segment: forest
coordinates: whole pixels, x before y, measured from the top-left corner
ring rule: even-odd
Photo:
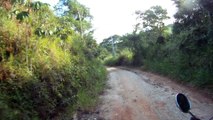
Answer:
[[[94,33],[91,29],[91,16],[87,7],[84,6],[75,0],[61,0],[53,11],[48,4],[40,2],[33,2],[30,0],[1,0],[0,3],[0,116],[2,120],[11,120],[48,119],[63,119],[72,118],[73,113],[77,110],[88,109],[92,107],[96,104],[98,96],[103,88],[106,77],[106,69],[97,58],[99,55],[99,47],[92,35]]]
[[[111,36],[103,40],[103,42],[99,44],[103,48],[100,58],[106,65],[113,66],[121,66],[119,65],[141,67],[146,70],[173,78],[179,81],[179,82],[188,83],[194,86],[205,88],[210,88],[212,91],[213,85],[213,17],[213,1],[209,0],[172,0],[177,7],[177,11],[175,15],[174,14],[175,21],[173,24],[165,25],[164,21],[168,19],[167,10],[159,6],[154,6],[144,12],[139,10],[135,12],[138,22],[135,26],[133,32],[122,36],[116,35]]]
[[[99,101],[98,97],[106,86],[107,75],[106,66],[124,66],[139,67],[145,70],[167,76],[185,84],[189,84],[203,89],[208,89],[213,91],[213,1],[209,0],[191,0],[189,3],[184,0],[172,0],[177,8],[177,12],[174,16],[175,22],[169,25],[165,25],[164,21],[168,19],[167,10],[159,6],[154,6],[144,12],[139,10],[135,12],[138,22],[136,23],[132,32],[122,36],[116,35],[110,36],[98,45],[93,36],[94,31],[91,22],[93,17],[90,13],[88,8],[80,3],[76,0],[59,0],[59,2],[53,9],[49,4],[40,2],[34,2],[30,0],[0,0],[0,118],[10,120],[18,119],[19,120],[31,119],[35,120],[62,119],[70,119],[76,111],[83,110],[87,110],[93,108]]]

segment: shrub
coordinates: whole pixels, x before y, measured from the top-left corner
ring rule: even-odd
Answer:
[[[62,20],[54,15],[47,6],[39,12],[39,10],[30,12],[28,19],[16,20],[16,15],[6,11],[2,11],[3,8],[0,5],[0,86],[0,115],[1,119],[7,119],[12,120],[16,119],[20,120],[24,119],[66,119],[70,118],[77,108],[86,109],[94,105],[100,92],[103,88],[106,77],[106,71],[104,66],[97,59],[95,55],[96,49],[96,42],[85,41],[91,38],[84,37],[84,39],[76,32],[69,27],[65,27],[60,31],[57,27],[63,25],[57,21],[63,22]],[[21,11],[29,8],[23,4],[18,4],[13,7],[19,7]],[[52,27],[54,27],[55,31],[50,33]],[[7,18],[8,14],[12,16],[11,18]],[[66,37],[62,37],[65,33]],[[46,19],[41,19],[43,17]]]
[[[119,66],[124,65],[128,66],[132,64],[132,60],[133,56],[132,52],[131,52],[127,49],[125,49],[121,51],[117,56],[113,57],[114,56],[109,56],[105,59],[104,64],[110,66]]]

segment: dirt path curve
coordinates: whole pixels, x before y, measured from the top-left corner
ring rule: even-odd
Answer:
[[[173,82],[162,77],[154,76],[138,71],[132,71],[116,68],[108,68],[109,74],[108,87],[105,93],[101,96],[102,104],[100,105],[98,114],[105,120],[190,120],[190,115],[181,113],[175,104],[175,94],[179,92],[185,93],[190,99],[192,103],[192,110],[190,110],[202,119],[206,120],[213,116],[213,104],[212,100],[208,99],[201,95],[197,93],[193,93],[193,91],[187,89],[187,87],[182,86],[178,85]]]

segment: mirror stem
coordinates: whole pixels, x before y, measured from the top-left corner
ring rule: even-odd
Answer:
[[[194,118],[198,120],[201,120],[199,119],[193,114],[189,111],[187,112]]]

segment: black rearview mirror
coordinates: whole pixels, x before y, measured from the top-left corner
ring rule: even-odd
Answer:
[[[175,98],[176,100],[176,104],[179,109],[183,112],[186,113],[188,113],[191,108],[191,106],[190,102],[187,97],[183,94],[182,93],[178,93]]]

